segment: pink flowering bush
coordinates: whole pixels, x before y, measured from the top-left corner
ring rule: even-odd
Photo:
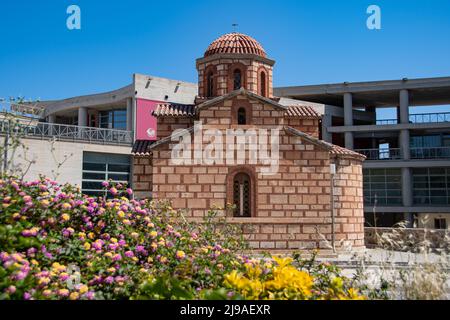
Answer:
[[[104,181],[105,197],[90,197],[81,194],[80,190],[70,185],[61,185],[45,177],[28,183],[14,178],[2,178],[0,182],[0,299],[201,299],[263,299],[267,298],[308,299],[352,299],[361,297],[339,273],[335,268],[320,263],[316,268],[311,260],[307,262],[296,258],[295,266],[290,263],[294,260],[252,259],[240,253],[247,248],[240,230],[216,217],[212,210],[202,223],[193,223],[186,221],[180,212],[173,210],[168,203],[132,199],[132,190],[122,185],[114,185]]]
[[[241,249],[241,239],[238,234],[224,237],[223,232],[207,223],[201,225],[188,223],[166,203],[156,203],[146,200],[129,200],[132,190],[120,185],[104,184],[111,198],[105,197],[94,198],[82,195],[79,190],[69,185],[61,186],[46,177],[32,182],[22,182],[12,178],[0,180],[0,299],[117,299],[134,297],[153,298],[196,297],[202,290],[211,288],[223,279],[223,274],[231,270],[235,252]],[[173,282],[161,292],[156,285],[151,293],[148,289],[151,279]],[[215,238],[224,240],[219,242],[210,241]],[[175,286],[174,292],[169,289]]]

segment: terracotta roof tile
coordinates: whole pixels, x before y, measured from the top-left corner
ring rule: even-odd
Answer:
[[[193,105],[188,105],[169,103],[165,103],[161,104],[158,104],[152,114],[157,117],[160,116],[186,117],[190,117],[195,115],[195,106]]]
[[[321,115],[313,108],[309,106],[303,106],[296,105],[292,106],[289,106],[288,109],[285,114],[289,117],[300,117],[305,118],[320,119]]]
[[[136,156],[145,156],[150,154],[148,147],[155,142],[147,140],[136,140],[133,145],[131,153]]]
[[[222,36],[212,42],[207,49],[204,55],[205,57],[210,56],[216,54],[225,53],[248,54],[254,54],[259,56],[266,57],[266,54],[262,46],[253,38],[247,35],[239,33],[229,33]]]

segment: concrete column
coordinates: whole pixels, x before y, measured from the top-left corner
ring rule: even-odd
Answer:
[[[56,119],[56,117],[53,113],[51,116],[50,114],[47,118],[47,122],[50,123],[55,123]]]
[[[85,107],[80,107],[78,110],[78,126],[87,126],[87,117],[88,113],[87,112],[87,108]]]
[[[399,112],[400,123],[403,124],[409,123],[409,94],[408,90],[401,90],[399,96],[400,103]],[[402,156],[404,160],[410,160],[410,135],[409,130],[400,130],[399,141]]]
[[[412,173],[411,168],[402,168],[402,194],[403,206],[408,207],[413,206],[413,194],[412,177]],[[409,123],[409,94],[408,90],[401,90],[399,94],[399,98],[400,104],[398,111],[398,115],[399,123],[404,124]],[[410,134],[409,130],[401,130],[399,136],[399,143],[403,159],[408,161],[410,158]],[[405,211],[405,217],[408,222],[408,227],[412,227],[413,221],[413,217],[411,213]]]
[[[133,129],[133,102],[132,98],[128,98],[127,100],[126,117],[127,122],[126,123],[126,130],[128,131],[132,131]]]
[[[345,93],[344,96],[344,125],[347,126],[352,126],[353,124],[353,111],[352,94],[350,93]],[[349,149],[353,149],[354,145],[353,132],[345,132],[345,147]]]
[[[325,114],[322,119],[322,140],[326,141],[327,142],[332,143],[332,133],[328,132],[328,128],[332,126],[332,115],[328,114]]]
[[[412,206],[413,202],[412,178],[412,175],[411,168],[402,168],[402,192],[403,206]]]
[[[409,123],[409,94],[408,90],[401,90],[399,95],[400,105],[400,123]]]

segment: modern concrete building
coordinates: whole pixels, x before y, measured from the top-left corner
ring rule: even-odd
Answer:
[[[434,228],[447,228],[450,224],[450,105],[447,112],[437,113],[411,113],[412,108],[418,106],[449,105],[450,101],[450,77],[437,78],[331,84],[275,88],[275,95],[314,102],[326,105],[322,121],[322,139],[340,145],[366,155],[367,159],[364,163],[364,192],[366,224],[374,225],[374,214],[377,218],[377,225],[390,226],[406,218],[412,226],[420,227],[425,225]],[[396,117],[389,119],[378,119],[377,112],[382,108],[397,108]]]

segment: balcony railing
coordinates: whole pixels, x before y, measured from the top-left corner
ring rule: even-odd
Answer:
[[[39,122],[29,123],[22,123],[12,122],[4,119],[0,121],[0,133],[4,134],[8,132],[12,134],[22,135],[26,137],[43,139],[46,138],[56,138],[57,140],[74,141],[83,141],[91,143],[104,144],[127,145],[132,145],[132,132],[130,131],[102,128],[77,126],[61,124]]]
[[[445,112],[443,113],[431,113],[413,114],[409,115],[409,122],[412,123],[437,123],[450,122],[450,112]],[[387,125],[398,124],[398,120],[396,119],[384,119],[380,120],[377,120],[376,123],[378,125]]]
[[[411,148],[410,151],[411,159],[450,159],[450,147],[429,147],[425,148]]]
[[[355,151],[364,155],[367,157],[367,160],[390,160],[401,159],[400,149],[398,148],[383,148],[379,149],[355,149]]]

